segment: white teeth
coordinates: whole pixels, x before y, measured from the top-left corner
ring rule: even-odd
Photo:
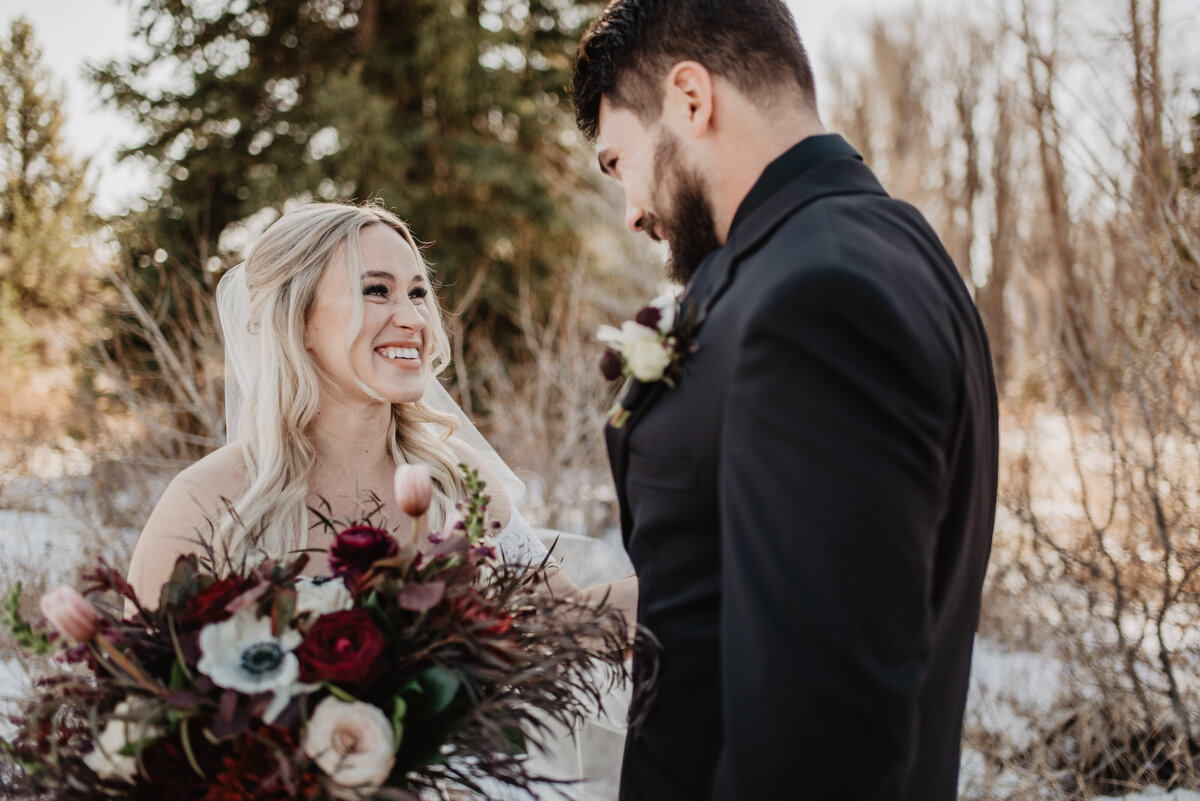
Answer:
[[[419,359],[419,350],[416,348],[382,348],[377,351],[386,358],[393,359]]]

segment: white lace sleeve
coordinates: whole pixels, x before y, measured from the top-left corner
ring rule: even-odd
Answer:
[[[548,549],[536,535],[530,525],[514,507],[511,512],[509,522],[494,538],[500,561],[507,563],[532,566],[540,564],[548,553]]]

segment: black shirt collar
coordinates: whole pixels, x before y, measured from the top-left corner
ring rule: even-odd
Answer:
[[[730,228],[731,233],[742,222],[797,176],[826,161],[849,157],[862,160],[861,155],[838,134],[823,134],[806,137],[769,164],[739,206]]]

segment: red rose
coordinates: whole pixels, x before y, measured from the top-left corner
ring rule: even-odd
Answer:
[[[355,526],[339,533],[329,551],[329,560],[331,571],[334,576],[341,577],[352,591],[357,579],[363,575],[375,561],[395,555],[398,551],[398,545],[394,538],[385,530],[368,526]]]
[[[302,682],[315,683],[324,680],[354,684],[366,684],[376,676],[387,639],[376,625],[369,610],[359,608],[325,614],[316,620],[295,652],[300,664],[300,678]]]
[[[215,581],[195,595],[187,600],[184,612],[180,618],[180,624],[186,629],[197,628],[227,619],[231,616],[225,607],[241,595],[252,585],[252,581],[239,577],[231,576]]]

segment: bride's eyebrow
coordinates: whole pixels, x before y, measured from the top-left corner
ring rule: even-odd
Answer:
[[[395,281],[395,277],[390,273],[382,271],[367,271],[362,274],[363,279],[385,279],[391,281]]]

